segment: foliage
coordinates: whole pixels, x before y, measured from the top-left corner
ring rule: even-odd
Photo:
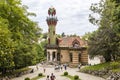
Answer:
[[[116,69],[113,69],[112,72],[120,72],[120,68]]]
[[[98,55],[102,55],[105,59],[106,62],[113,60],[117,60],[120,56],[120,25],[119,20],[120,22],[120,15],[119,17],[120,11],[120,7],[119,2],[116,2],[116,0],[101,0],[100,3],[96,4],[92,4],[91,8],[89,9],[94,12],[89,16],[90,18],[89,20],[91,23],[99,26],[98,30],[94,32],[93,33],[89,38],[88,44],[89,46],[88,51],[91,57],[97,56]],[[93,17],[93,13],[101,15],[100,16],[100,18],[97,18]]]
[[[86,67],[80,70],[81,71],[87,71],[85,70],[89,71],[88,70],[94,71],[99,70],[97,71],[102,70],[112,70],[119,69],[120,65],[119,62],[106,62],[108,63],[103,63],[91,66]]]
[[[43,74],[41,73],[39,73],[38,76],[43,76]]]
[[[84,33],[86,34],[82,36],[83,41],[84,40],[88,40],[89,38],[92,34],[93,33],[87,32],[89,33]]]
[[[68,74],[68,72],[64,72],[64,76],[67,76]]]
[[[41,30],[36,22],[34,22],[27,17],[30,16],[36,16],[34,15],[36,14],[27,12],[27,7],[21,4],[21,0],[0,0],[0,51],[1,49],[0,54],[0,71],[2,71],[2,73],[6,73],[6,70],[10,70],[14,68],[16,69],[28,66],[34,64],[35,64],[40,61],[41,58],[39,59],[37,58],[38,54],[40,56],[41,54],[43,58],[44,57],[43,54],[43,49],[42,51],[41,47],[37,47],[39,46],[38,41],[42,34],[41,35]],[[38,59],[39,61],[37,61]]]
[[[28,77],[23,80],[30,80],[30,78]]]
[[[0,73],[0,76],[10,76],[17,75],[23,72],[25,72],[31,70],[31,68],[26,67],[24,68],[13,70],[8,71],[10,72],[6,72],[6,73],[1,75]]]
[[[61,75],[66,77],[69,78],[71,80],[82,80],[78,78],[80,77],[77,78],[79,79],[74,79],[75,76],[67,75],[65,76],[66,75]]]
[[[66,36],[64,32],[60,35],[63,37],[65,37]]]
[[[4,19],[0,17],[0,70],[2,70],[2,74],[6,73],[6,69],[7,70],[13,67],[14,67],[13,56],[13,54],[12,54],[14,51],[14,43],[12,39],[11,38],[11,33],[8,29],[8,25],[7,20]]]
[[[76,74],[74,77],[74,80],[78,80],[79,78],[78,74],[77,76]]]

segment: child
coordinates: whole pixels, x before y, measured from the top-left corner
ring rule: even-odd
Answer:
[[[49,76],[48,74],[46,80],[50,80],[49,77]]]

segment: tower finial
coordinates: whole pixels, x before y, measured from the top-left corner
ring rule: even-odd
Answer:
[[[48,14],[52,16],[55,16],[56,14],[56,9],[52,6],[51,6],[48,11]]]

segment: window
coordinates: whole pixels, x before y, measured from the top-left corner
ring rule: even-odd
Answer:
[[[55,35],[55,31],[53,31],[54,36]]]
[[[78,56],[78,62],[81,62],[81,53],[79,53]]]
[[[50,38],[48,38],[48,42],[50,45]]]
[[[72,59],[73,56],[71,52],[70,55],[70,62],[74,61]]]
[[[79,42],[76,38],[72,43],[73,47],[76,48],[80,47],[80,43]]]

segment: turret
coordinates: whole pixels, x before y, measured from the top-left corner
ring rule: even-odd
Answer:
[[[56,28],[57,20],[58,22],[56,15],[55,17],[56,13],[56,12],[55,8],[52,7],[48,9],[48,16],[46,20],[49,28],[48,27],[48,32],[49,38],[48,39],[49,45],[56,45]]]

